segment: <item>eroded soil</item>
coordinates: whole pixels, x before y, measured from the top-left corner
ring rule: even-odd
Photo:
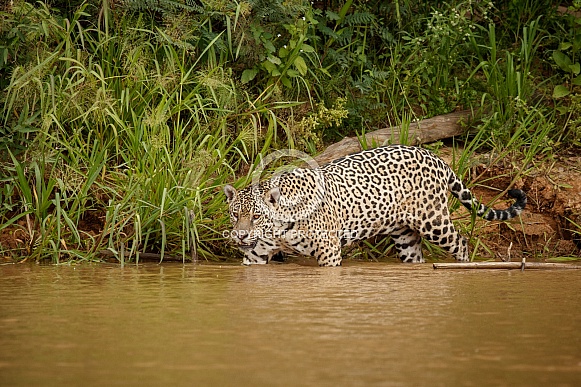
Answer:
[[[527,206],[519,219],[514,219],[508,222],[488,222],[478,219],[473,236],[480,239],[483,246],[478,252],[479,256],[504,260],[524,257],[542,259],[562,257],[581,257],[581,156],[571,154],[555,159],[548,163],[532,164],[520,174],[507,160],[504,164],[487,167],[486,162],[490,155],[481,155],[471,170],[476,183],[471,189],[482,202],[490,204],[495,208],[506,208],[513,201],[504,193],[513,179],[515,188],[520,188],[526,192],[528,199]]]

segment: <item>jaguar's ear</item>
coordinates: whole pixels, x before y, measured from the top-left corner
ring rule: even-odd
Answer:
[[[274,206],[277,205],[280,199],[281,195],[279,187],[274,187],[267,191],[265,198],[266,202]]]
[[[231,202],[234,198],[235,197],[237,192],[235,188],[232,186],[228,184],[224,186],[223,190],[227,198],[228,202]]]

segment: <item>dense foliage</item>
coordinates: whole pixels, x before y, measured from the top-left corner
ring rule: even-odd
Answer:
[[[521,171],[536,157],[550,157],[555,149],[580,145],[581,22],[576,1],[568,14],[558,1],[470,0],[432,1],[400,0],[393,1],[211,0],[108,0],[27,2],[16,0],[6,3],[0,14],[0,235],[18,236],[16,245],[0,241],[0,253],[6,256],[60,259],[98,259],[100,251],[107,249],[120,259],[135,259],[138,251],[209,257],[225,252],[222,234],[228,222],[220,187],[227,182],[245,184],[258,159],[276,148],[294,148],[313,153],[342,136],[462,109],[473,109],[477,121],[468,129],[469,150],[483,146],[501,152],[523,152]]]

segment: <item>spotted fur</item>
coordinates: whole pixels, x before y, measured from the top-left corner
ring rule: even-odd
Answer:
[[[427,150],[410,146],[393,145],[352,154],[315,169],[295,169],[238,191],[228,184],[224,187],[233,226],[232,239],[244,253],[243,264],[256,264],[267,263],[279,252],[292,253],[315,257],[320,266],[337,266],[341,264],[341,247],[356,241],[378,235],[391,235],[400,259],[404,262],[423,262],[421,238],[428,240],[452,254],[458,262],[469,260],[467,242],[455,229],[448,212],[448,190],[470,211],[488,220],[506,220],[518,216],[525,207],[527,199],[523,191],[516,189],[508,191],[509,196],[516,199],[515,203],[505,210],[489,209],[477,200],[445,162]]]

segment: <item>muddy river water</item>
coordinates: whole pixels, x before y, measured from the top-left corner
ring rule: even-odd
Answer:
[[[126,267],[82,264],[74,266],[0,265],[0,386],[422,386],[479,386],[483,385],[530,386],[581,386],[581,270],[553,271],[434,271],[431,266],[381,263],[352,263],[340,268],[321,268],[291,264],[277,264],[262,266],[152,264]]]

